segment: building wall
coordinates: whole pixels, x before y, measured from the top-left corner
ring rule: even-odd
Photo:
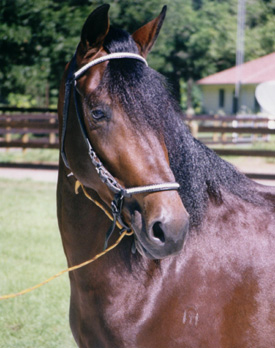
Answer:
[[[205,113],[210,114],[215,114],[221,112],[227,114],[234,114],[234,103],[233,99],[234,95],[235,85],[200,85],[202,93],[202,97],[203,109]],[[238,103],[238,111],[244,110],[247,112],[255,112],[255,93],[256,85],[242,85],[241,88],[240,95]],[[223,90],[223,98],[221,98],[221,90]],[[222,100],[220,99],[224,99],[222,105],[221,104]]]
[[[256,108],[255,99],[255,95],[256,85],[243,85],[241,89],[241,103],[240,107],[249,113],[250,112],[257,112]]]

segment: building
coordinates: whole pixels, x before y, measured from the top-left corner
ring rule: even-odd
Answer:
[[[275,52],[259,58],[242,64],[239,68],[233,67],[206,77],[198,81],[197,84],[201,87],[203,107],[205,113],[210,114],[220,113],[221,112],[227,114],[235,114],[242,110],[254,113],[260,110],[255,97],[255,92],[256,86],[260,83],[272,80],[275,80]],[[235,98],[235,85],[237,80],[241,79],[241,86],[239,95],[239,99]]]

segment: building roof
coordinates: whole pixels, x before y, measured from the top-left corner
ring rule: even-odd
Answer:
[[[275,52],[259,58],[245,63],[237,68],[236,66],[214,74],[199,80],[197,83],[201,85],[210,85],[231,84],[235,84],[237,80],[241,80],[241,84],[257,84],[271,80],[275,80]]]

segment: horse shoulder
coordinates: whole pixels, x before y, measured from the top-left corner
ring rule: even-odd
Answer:
[[[185,330],[190,333],[185,336],[185,342],[189,342],[190,346],[199,345],[203,342],[205,347],[209,347],[260,346],[265,342],[265,346],[271,346],[275,332],[274,327],[275,320],[274,311],[274,300],[275,286],[272,280],[275,269],[274,251],[275,245],[274,234],[275,230],[274,207],[270,206],[264,207],[257,206],[229,196],[227,202],[219,207],[210,206],[201,227],[192,231],[182,253],[176,265],[176,269],[181,276],[180,281],[182,291],[177,293],[179,306],[185,326]],[[262,328],[266,328],[265,335]]]

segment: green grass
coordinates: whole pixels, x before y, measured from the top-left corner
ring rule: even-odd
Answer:
[[[56,163],[58,162],[59,154],[59,150],[51,149],[27,149],[23,151],[22,149],[9,149],[7,150],[3,149],[0,153],[0,162],[15,163],[13,162],[20,163]]]
[[[29,181],[0,180],[0,187],[0,291],[1,295],[20,291],[44,280],[66,267],[66,262],[57,225],[55,195],[55,184],[49,183],[40,183]],[[68,318],[69,304],[69,283],[67,274],[28,294],[12,299],[0,301],[0,348],[32,348],[36,347],[49,348],[71,348],[76,347],[70,331]]]

